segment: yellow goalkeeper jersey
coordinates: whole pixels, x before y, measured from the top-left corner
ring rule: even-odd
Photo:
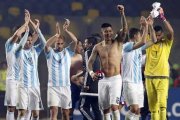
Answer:
[[[146,49],[146,57],[145,74],[147,76],[167,76],[168,78],[169,74],[169,70],[170,70],[168,61],[170,52],[172,46],[173,40],[169,40],[166,36],[165,38],[164,36],[163,41],[157,43],[152,45],[152,46]]]

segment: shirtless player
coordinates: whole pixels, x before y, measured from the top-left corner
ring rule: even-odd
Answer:
[[[101,80],[99,81],[98,88],[99,100],[99,104],[102,110],[103,110],[104,118],[106,120],[110,120],[110,110],[112,110],[113,116],[113,120],[120,120],[120,114],[118,109],[121,91],[122,84],[122,80],[120,74],[120,66],[119,68],[121,61],[122,54],[121,56],[123,42],[125,39],[127,31],[127,24],[124,12],[124,6],[122,5],[118,5],[117,8],[121,15],[122,21],[122,28],[118,33],[116,40],[113,39],[114,32],[113,31],[112,27],[109,23],[105,23],[101,25],[102,41],[96,45],[95,46],[89,59],[88,64],[88,69],[89,73],[94,80],[98,80],[98,75],[92,71],[92,65],[97,55],[99,56],[101,64],[101,69],[104,74],[105,77]]]

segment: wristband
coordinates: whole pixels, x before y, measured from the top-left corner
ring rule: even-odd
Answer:
[[[166,19],[164,15],[163,14],[159,14],[161,15],[159,16],[162,21],[166,21]]]

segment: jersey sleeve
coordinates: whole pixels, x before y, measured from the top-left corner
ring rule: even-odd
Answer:
[[[141,51],[145,50],[147,48],[147,44],[144,44],[144,45],[140,47]]]
[[[71,50],[70,46],[66,47],[65,50],[67,50],[71,57],[74,56],[75,52]]]
[[[167,34],[164,38],[167,45],[171,47],[173,43],[173,40],[172,39],[168,39]]]
[[[14,44],[13,42],[11,43],[12,38],[10,38],[6,41],[5,45],[5,49],[6,53],[10,52],[13,48]]]
[[[18,58],[22,52],[22,50],[24,46],[27,41],[29,33],[29,31],[26,31],[23,37],[22,37],[20,42],[17,47],[15,51],[15,55],[17,59]]]
[[[38,30],[38,34],[40,41],[36,46],[34,46],[35,49],[38,54],[39,55],[44,48],[46,43],[46,41],[43,35],[40,30],[39,28]]]
[[[53,50],[51,47],[50,50],[48,52],[44,51],[45,53],[46,59],[48,59],[52,56]]]
[[[131,52],[129,51],[133,50],[133,48],[134,42],[128,42],[124,44],[123,47],[123,51],[126,52]]]

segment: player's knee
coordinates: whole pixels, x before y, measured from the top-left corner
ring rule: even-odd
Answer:
[[[140,114],[140,110],[138,105],[131,105],[130,107],[130,111],[135,114]]]
[[[137,107],[131,107],[130,111],[135,114],[139,114],[140,113],[140,109]]]
[[[108,109],[104,109],[103,112],[105,114],[107,114],[111,112],[109,107]]]
[[[63,116],[69,116],[69,109],[63,109],[62,112]]]
[[[25,116],[26,112],[26,110],[19,110],[19,116],[21,117]]]
[[[111,107],[112,111],[115,111],[119,109],[119,106],[117,105],[112,105]]]
[[[56,107],[51,106],[50,109],[50,113],[52,118],[56,117],[54,118],[56,118],[58,114],[58,108]]]
[[[160,108],[166,108],[166,103],[164,101],[160,101],[159,104]]]
[[[149,110],[152,111],[158,111],[159,109],[159,105],[157,104],[152,104],[150,105],[149,103]]]
[[[149,110],[151,111],[149,112],[158,112],[159,111],[159,107],[157,106],[150,106]]]
[[[160,111],[162,112],[166,112],[166,107],[160,107]]]
[[[151,109],[150,112],[153,113],[158,113],[160,111],[157,109]]]
[[[38,118],[39,114],[39,112],[34,110],[33,109],[32,114],[33,118]]]
[[[11,112],[15,112],[15,107],[13,106],[8,106],[8,111]]]

